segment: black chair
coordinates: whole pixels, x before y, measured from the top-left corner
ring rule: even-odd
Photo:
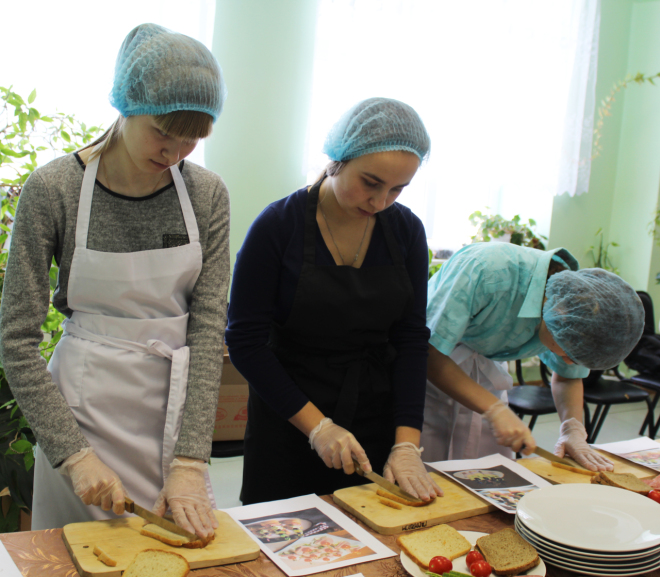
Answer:
[[[510,408],[522,419],[527,415],[532,416],[528,425],[531,432],[535,424],[538,416],[555,413],[557,412],[551,390],[547,384],[539,385],[530,385],[525,383],[522,372],[522,365],[521,360],[516,360],[516,373],[519,384],[508,391],[508,403]]]
[[[212,442],[212,446],[211,457],[216,458],[223,458],[241,456],[244,454],[244,441],[242,440],[224,441],[216,441]]]
[[[593,371],[583,380],[584,388],[584,423],[587,434],[587,443],[594,444],[612,405],[634,403],[645,401],[650,412],[652,404],[649,393],[630,382],[623,379],[617,368],[613,369],[619,380],[602,378],[603,371]],[[541,375],[544,382],[549,385],[552,371],[541,361]],[[592,416],[588,404],[597,405]]]
[[[638,375],[628,378],[631,382],[646,389],[651,391],[653,395],[648,412],[640,430],[640,435],[643,435],[648,426],[650,438],[655,439],[660,425],[660,415],[655,421],[654,412],[657,404],[660,399],[660,371],[650,369],[648,364],[644,365],[644,361],[640,356],[640,347],[644,346],[643,341],[650,336],[651,339],[659,337],[655,331],[655,327],[653,303],[649,294],[643,291],[637,291],[645,310],[645,324],[642,339],[638,345],[624,361],[630,368],[640,371]]]

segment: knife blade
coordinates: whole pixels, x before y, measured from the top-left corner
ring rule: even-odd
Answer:
[[[357,460],[353,459],[355,470],[357,474],[366,478],[382,487],[391,493],[406,500],[418,503],[423,503],[423,500],[408,493],[393,483],[387,480],[381,476],[373,472],[368,473],[363,470]]]
[[[174,523],[157,515],[135,503],[132,499],[125,497],[125,511],[136,514],[149,522],[169,531],[185,537],[193,541],[201,540],[198,536],[185,530]]]
[[[534,453],[550,461],[563,464],[567,466],[588,470],[584,467],[580,465],[576,462],[572,460],[561,458],[548,451],[537,446],[534,451]]]

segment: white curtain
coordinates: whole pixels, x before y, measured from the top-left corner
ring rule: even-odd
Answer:
[[[5,52],[0,69],[0,85],[7,87],[13,84],[13,89],[26,97],[36,88],[38,96],[33,106],[43,114],[58,111],[75,115],[90,126],[103,124],[107,128],[119,114],[107,101],[111,89],[116,57],[124,38],[131,29],[141,23],[152,22],[195,38],[211,48],[216,0],[188,0],[184,3],[173,0],[114,0],[110,2],[97,2],[86,0],[33,0],[29,2],[0,2],[0,22],[4,23],[2,37]],[[204,165],[203,146],[198,146],[190,158],[194,162]]]
[[[565,193],[578,194],[588,190],[600,0],[473,0],[468,3],[444,0],[319,0],[313,91],[308,134],[308,153],[305,166],[310,179],[328,162],[321,152],[324,137],[332,123],[355,102],[374,95],[396,98],[411,104],[423,118],[432,139],[431,158],[400,197],[424,221],[431,248],[455,249],[470,241],[474,230],[467,218],[475,210],[536,219],[541,234],[549,231],[553,195]]]

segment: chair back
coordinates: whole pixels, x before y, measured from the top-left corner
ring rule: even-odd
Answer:
[[[652,299],[648,293],[644,291],[636,291],[641,300],[644,308],[645,314],[645,318],[643,334],[655,334],[655,329],[654,312]]]

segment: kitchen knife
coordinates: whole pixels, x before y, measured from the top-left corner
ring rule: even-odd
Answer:
[[[363,470],[357,460],[353,459],[355,471],[358,475],[363,476],[373,482],[382,487],[391,493],[401,498],[417,503],[423,503],[423,500],[408,493],[393,483],[387,480],[381,476],[373,472],[368,473]]]
[[[548,451],[541,448],[537,446],[533,452],[538,455],[548,460],[568,466],[587,470],[586,468],[580,465],[576,462],[572,460],[561,458]]]
[[[169,531],[185,537],[193,541],[201,540],[198,536],[185,530],[174,523],[157,515],[135,503],[134,501],[127,497],[125,499],[125,509],[127,512],[136,514],[149,522]]]

